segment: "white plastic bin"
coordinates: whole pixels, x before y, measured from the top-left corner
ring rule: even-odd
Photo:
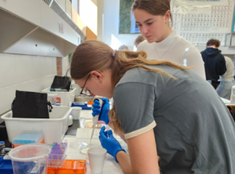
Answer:
[[[80,117],[80,113],[82,109],[81,107],[72,107],[72,112],[73,120],[78,120]]]
[[[72,102],[73,102],[75,97],[76,88],[74,88],[68,92],[64,92],[63,90],[63,92],[55,91],[50,91],[50,87],[47,88],[41,91],[48,94],[48,102],[49,100],[52,104],[53,102],[53,97],[58,98],[60,98],[61,106],[71,106],[69,105],[71,101]]]
[[[45,143],[47,144],[51,144],[55,142],[61,142],[68,128],[69,115],[72,110],[72,108],[64,106],[53,106],[52,112],[49,113],[49,119],[38,119],[18,118],[12,118],[12,111],[10,111],[0,117],[5,121],[8,137],[10,142],[17,136],[21,133],[30,132],[43,132],[45,137]]]

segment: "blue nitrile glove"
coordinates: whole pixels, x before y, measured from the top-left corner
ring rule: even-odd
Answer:
[[[116,162],[118,162],[116,158],[116,154],[120,151],[122,151],[126,152],[121,146],[119,142],[113,137],[112,130],[105,131],[105,126],[103,126],[100,131],[99,139],[103,148],[105,148],[109,154],[113,156],[115,158]]]
[[[97,99],[94,100],[94,104],[92,106],[92,114],[93,116],[101,114],[100,115],[100,116],[99,120],[104,121],[107,125],[109,122],[109,114],[108,116],[109,110],[109,102],[107,98],[101,98],[101,99],[103,102],[103,107],[101,111],[100,108],[101,108],[99,100]]]

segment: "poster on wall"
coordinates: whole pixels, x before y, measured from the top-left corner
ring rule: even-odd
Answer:
[[[234,19],[234,0],[226,0],[228,3],[228,5],[211,5],[215,3],[210,3],[210,5],[203,5],[202,1],[198,1],[201,5],[194,6],[184,5],[180,5],[175,2],[186,2],[190,3],[195,1],[179,0],[173,0],[171,5],[174,22],[173,26],[176,31],[183,37],[189,41],[193,44],[197,46],[204,46],[210,38],[214,38],[220,40],[221,46],[225,46],[226,42],[226,35],[231,33],[231,28],[234,33],[234,21],[233,24],[233,29],[232,26],[232,22]],[[221,0],[215,2],[226,2]],[[204,3],[207,4],[207,2]]]
[[[187,34],[196,33],[200,34],[201,33],[222,33],[224,39],[224,34],[232,32],[230,31],[235,32],[235,23],[233,20],[233,25],[232,27],[233,14],[234,0],[171,0],[171,11],[174,19],[173,23],[173,27],[180,33],[182,32]],[[133,0],[120,0],[119,19],[119,34],[131,34],[140,33],[133,14],[131,10],[131,5],[132,7]]]
[[[186,5],[228,5],[228,1],[230,0],[174,0],[177,4]]]

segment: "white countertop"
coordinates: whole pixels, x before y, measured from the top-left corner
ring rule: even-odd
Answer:
[[[67,142],[68,143],[67,150],[67,155],[66,159],[83,159],[87,161],[87,173],[85,174],[92,174],[91,171],[87,155],[84,154],[80,152],[79,143],[82,142],[86,142],[88,145],[90,142],[90,138],[92,129],[91,128],[91,123],[92,123],[90,119],[92,119],[91,112],[92,111],[81,111],[81,116],[87,119],[81,119],[81,121],[83,125],[82,124],[80,129],[79,127],[77,130],[76,136],[68,135],[64,136],[63,142]],[[107,153],[105,164],[104,162],[103,174],[111,174],[109,173],[116,174],[124,174],[120,166],[115,160],[112,156]],[[99,125],[95,130],[93,138],[90,146],[101,146],[98,136],[99,136],[99,132],[102,125]],[[126,150],[127,150],[127,145],[119,136],[115,135],[114,135],[116,139],[120,142],[121,146]]]
[[[68,145],[67,155],[67,159],[83,159],[87,161],[87,173],[85,174],[92,174],[87,156],[87,155],[81,153],[79,148],[76,148],[76,144],[78,145],[79,142],[85,142],[89,143],[90,139],[77,139],[76,137],[72,136],[65,136],[64,140],[62,141],[67,141]],[[111,174],[109,173],[116,174],[124,174],[120,166],[111,155],[107,154],[105,164],[104,162],[103,174]],[[92,141],[92,145],[94,145],[101,146],[98,138],[94,138]]]
[[[223,101],[226,106],[235,106],[235,104],[234,103],[230,103],[231,101],[227,99],[220,97],[222,101]]]

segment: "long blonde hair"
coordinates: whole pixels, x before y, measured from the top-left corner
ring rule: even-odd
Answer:
[[[163,70],[149,68],[147,65],[167,65],[176,68],[184,70],[190,69],[190,67],[186,67],[178,65],[168,61],[162,60],[146,60],[147,56],[146,52],[142,51],[137,52],[129,51],[115,51],[106,44],[102,42],[93,40],[88,40],[78,46],[75,51],[72,58],[71,67],[71,77],[76,80],[84,79],[88,76],[90,72],[94,70],[98,71],[102,71],[106,69],[112,69],[112,74],[111,78],[113,90],[119,81],[127,71],[133,68],[140,68],[147,71],[152,71],[169,76],[174,78],[176,78],[166,72],[162,71]],[[122,130],[115,111],[115,100],[114,102],[113,109],[109,112],[110,122],[113,126],[115,132]]]

